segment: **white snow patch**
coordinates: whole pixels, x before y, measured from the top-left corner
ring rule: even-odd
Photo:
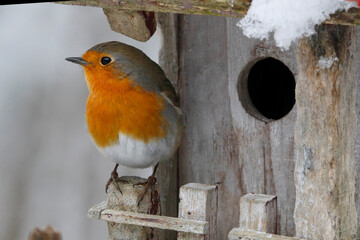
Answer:
[[[315,25],[320,24],[324,21],[329,18],[330,14],[334,13],[339,10],[348,10],[349,8],[357,6],[355,2],[349,2],[345,0],[302,0],[298,1],[282,0],[253,0],[246,16],[236,24],[243,29],[243,33],[249,38],[268,39],[271,33],[273,33],[276,45],[284,50],[288,50],[292,42],[302,37],[312,35],[315,31]]]
[[[334,62],[338,61],[340,60],[336,57],[331,56],[327,58],[322,56],[319,60],[317,66],[322,69],[330,69]]]

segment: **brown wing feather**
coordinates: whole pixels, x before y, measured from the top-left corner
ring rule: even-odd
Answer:
[[[176,92],[172,84],[168,79],[164,79],[161,83],[159,87],[161,92],[166,96],[172,101],[173,105],[178,107],[179,106],[178,99],[176,93]]]

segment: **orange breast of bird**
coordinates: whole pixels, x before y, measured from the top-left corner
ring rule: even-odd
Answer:
[[[161,138],[166,135],[167,121],[162,114],[166,106],[165,100],[156,93],[146,91],[136,84],[133,80],[126,76],[121,77],[124,73],[117,72],[109,65],[105,70],[100,66],[92,66],[90,67],[85,67],[85,74],[90,92],[86,106],[86,119],[88,130],[94,141],[100,147],[105,147],[111,145],[116,144],[120,133],[129,136],[147,143],[152,140]],[[92,56],[87,56],[88,59]]]

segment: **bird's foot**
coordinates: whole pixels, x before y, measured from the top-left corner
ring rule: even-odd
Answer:
[[[137,205],[139,206],[141,202],[144,198],[145,195],[148,191],[150,189],[156,185],[157,180],[155,176],[153,175],[152,175],[148,177],[147,181],[139,183],[134,184],[133,187],[139,186],[145,186],[142,193],[139,198],[138,203]]]
[[[148,177],[147,181],[146,182],[134,184],[133,187],[140,185],[145,186],[145,188],[143,192],[140,197],[139,201],[138,202],[138,206],[139,206],[144,197],[148,190],[156,185],[156,181],[157,181],[155,176],[157,169],[159,165],[159,163],[157,163],[154,168],[153,171],[152,175]]]
[[[117,169],[119,165],[117,164],[116,163],[115,167],[111,173],[111,176],[107,182],[106,186],[105,187],[106,194],[108,189],[108,188],[111,183],[113,182],[120,193],[123,194],[120,187],[118,183],[119,181],[121,182],[128,183],[128,181],[120,179],[118,177]]]

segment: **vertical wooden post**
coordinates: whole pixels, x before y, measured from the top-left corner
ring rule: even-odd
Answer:
[[[277,200],[276,196],[259,194],[248,193],[240,199],[240,212],[239,227],[245,229],[258,231],[268,233],[276,233],[277,225],[277,221],[276,217],[277,213]]]
[[[121,177],[118,182],[118,183],[123,193],[122,195],[112,182],[109,187],[107,197],[107,208],[115,210],[128,211],[139,213],[143,213],[155,215],[159,215],[160,211],[160,202],[158,192],[155,187],[147,192],[138,207],[138,202],[140,197],[144,190],[144,186],[140,185],[134,186],[132,185],[143,182],[147,180],[137,177]],[[108,222],[109,240],[125,240],[129,239],[146,240],[152,240],[159,239],[157,229],[140,226]]]
[[[357,223],[358,219],[355,201],[356,188],[355,153],[357,128],[356,105],[356,88],[358,80],[358,61],[354,61],[358,53],[357,42],[358,34],[355,28],[347,26],[335,26],[323,25],[318,27],[315,35],[301,40],[297,50],[297,55],[299,66],[299,75],[296,90],[297,116],[295,132],[296,158],[295,176],[296,194],[296,200],[294,216],[297,236],[303,238],[316,240],[329,239],[359,239],[357,232]]]
[[[301,240],[294,238],[277,235],[274,234],[277,232],[277,197],[270,195],[248,193],[244,196],[240,198],[240,210],[239,227],[231,230],[228,235],[228,240],[244,239],[253,240],[271,239],[282,240]]]
[[[168,78],[174,86],[178,93],[178,50],[177,43],[178,15],[170,13],[158,13],[155,14],[162,33],[162,42],[163,44],[159,56],[159,63]],[[156,174],[159,190],[161,194],[160,198],[162,209],[161,215],[176,217],[178,212],[178,195],[179,191],[178,174],[178,157],[176,153],[172,158],[166,161],[161,161]],[[176,239],[176,231],[161,231],[160,239]]]
[[[190,233],[178,232],[178,240],[202,239],[211,240],[216,240],[217,210],[217,187],[215,186],[195,183],[190,183],[181,187],[179,197],[180,197],[179,210],[179,218],[180,218],[209,221],[209,225],[208,234],[201,235]]]

